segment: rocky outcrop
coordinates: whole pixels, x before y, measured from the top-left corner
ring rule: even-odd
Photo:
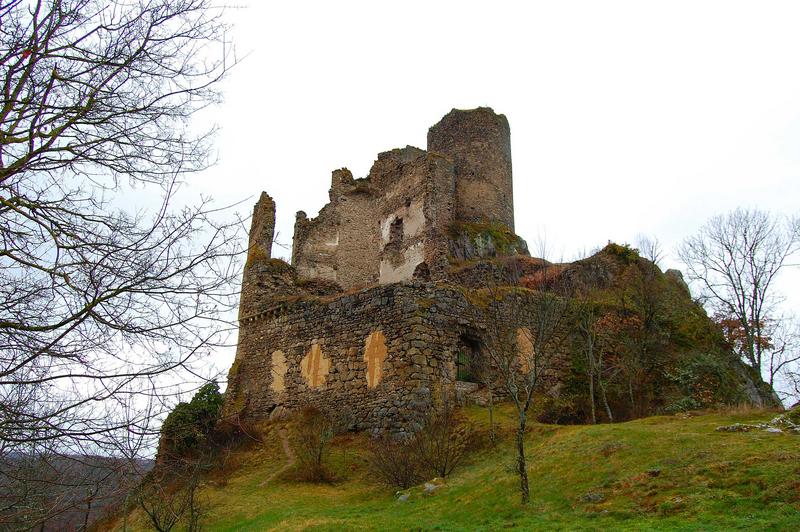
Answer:
[[[529,252],[526,242],[505,225],[495,222],[474,223],[470,222],[456,222],[449,228],[449,254],[452,260],[465,261],[490,258],[501,256],[519,255],[528,256]]]

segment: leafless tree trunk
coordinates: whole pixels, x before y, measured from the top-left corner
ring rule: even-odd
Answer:
[[[182,383],[205,373],[196,363],[228,338],[236,305],[240,222],[202,198],[197,205],[172,205],[186,177],[209,166],[211,131],[193,132],[189,120],[195,112],[219,100],[217,85],[233,62],[219,13],[207,0],[145,0],[134,2],[103,0],[0,1],[0,55],[2,104],[0,108],[0,431],[0,458],[50,456],[121,455],[131,435],[153,439],[158,416],[168,410]],[[24,482],[3,469],[0,482]],[[150,208],[142,208],[137,199],[158,197]],[[8,502],[8,510],[26,505],[24,498]]]
[[[601,399],[606,412],[606,414],[610,422],[613,423],[614,419],[613,414],[608,402],[607,397],[606,386],[603,380],[599,380],[599,386],[601,393]],[[599,369],[599,374],[602,374],[602,366]]]
[[[489,421],[489,438],[492,445],[496,445],[497,437],[494,422],[494,396],[491,384],[487,385],[487,405]]]
[[[775,390],[779,379],[784,378],[791,388],[782,398],[788,398],[792,395],[791,386],[791,373],[800,366],[800,322],[793,316],[785,316],[773,320],[772,335],[769,342],[768,365],[769,385]]]
[[[596,310],[588,300],[583,295],[577,294],[578,303],[576,311],[577,315],[578,348],[583,352],[586,369],[586,375],[589,381],[589,396],[591,409],[590,411],[592,423],[597,424],[596,402],[598,394],[609,421],[613,423],[614,418],[607,399],[607,389],[603,337],[598,331],[599,317]]]
[[[520,484],[521,503],[526,504],[530,501],[530,493],[525,452],[525,433],[528,421],[527,416],[536,392],[540,390],[544,380],[549,374],[567,336],[565,323],[568,313],[568,305],[560,280],[550,266],[546,266],[542,272],[542,291],[535,292],[515,286],[506,287],[494,286],[489,287],[490,300],[487,315],[491,330],[484,347],[497,378],[497,384],[508,396],[516,407],[518,422],[516,434],[517,468]],[[518,277],[513,275],[506,276],[512,279]]]
[[[595,379],[597,375],[597,364],[595,358],[595,353],[596,335],[594,327],[596,317],[588,305],[584,304],[579,310],[578,327],[581,337],[582,348],[586,364],[586,372],[589,382],[589,396],[591,420],[593,424],[597,424],[595,389]]]

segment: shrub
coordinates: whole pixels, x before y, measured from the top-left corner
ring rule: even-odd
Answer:
[[[201,530],[201,521],[207,509],[207,504],[205,498],[200,496],[199,491],[202,476],[206,469],[202,463],[198,462],[190,465],[187,464],[178,471],[161,467],[150,471],[135,492],[134,497],[140,508],[148,518],[149,522],[156,531],[170,531],[182,521],[187,530],[191,532]]]
[[[220,392],[217,382],[211,382],[201,387],[189,403],[180,402],[164,421],[161,430],[161,440],[158,453],[160,458],[165,458],[169,456],[181,457],[201,451],[209,445],[209,438],[218,420],[224,397]]]
[[[456,412],[451,401],[446,399],[438,408],[432,411],[422,428],[413,439],[413,444],[416,455],[424,471],[440,477],[448,477],[464,458],[471,436],[472,430],[464,418]]]
[[[727,373],[731,371],[725,359],[711,353],[696,353],[686,357],[680,365],[667,373],[667,378],[675,384],[681,395],[665,408],[670,412],[678,412],[710,407],[719,403],[729,402],[736,396],[736,391],[731,383],[735,382],[732,376]]]
[[[334,425],[329,415],[313,406],[305,406],[300,411],[295,424],[293,446],[297,460],[301,480],[312,482],[323,482],[332,480],[332,476],[325,464],[329,442],[334,434]]]
[[[614,256],[629,264],[637,262],[639,258],[638,250],[627,244],[622,245],[611,242],[609,242],[607,246],[602,250],[610,255]]]
[[[553,289],[562,274],[567,268],[562,265],[552,265],[543,267],[535,272],[522,276],[519,280],[519,285],[530,290],[544,291]]]
[[[380,482],[388,486],[404,489],[417,484],[423,480],[421,468],[412,440],[393,440],[388,437],[372,439],[368,448],[368,461],[370,469]]]

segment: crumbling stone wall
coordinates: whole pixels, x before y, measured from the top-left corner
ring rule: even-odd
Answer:
[[[441,283],[411,282],[388,284],[330,298],[316,298],[285,301],[272,308],[242,319],[236,360],[229,374],[224,414],[250,420],[266,419],[277,409],[292,411],[306,405],[313,405],[331,414],[343,425],[355,430],[389,431],[396,434],[410,433],[419,429],[425,417],[437,400],[455,393],[457,353],[466,349],[465,339],[480,343],[499,327],[509,327],[512,332],[527,323],[525,295],[517,295],[513,305],[504,302],[495,314],[469,300],[461,289]]]
[[[443,273],[447,258],[447,229],[454,216],[455,189],[452,165],[448,159],[411,147],[380,153],[368,176],[355,181],[347,169],[333,171],[329,202],[320,212],[318,217],[309,220],[303,212],[298,213],[294,236],[293,263],[301,277],[330,279],[347,288],[412,279],[419,268],[428,276]]]
[[[425,414],[443,389],[453,385],[455,376],[452,362],[457,341],[456,332],[428,318],[434,297],[438,306],[466,309],[466,302],[458,292],[450,290],[438,294],[430,283],[384,285],[330,300],[301,300],[242,320],[236,360],[229,376],[225,415],[237,415],[250,420],[267,418],[277,407],[291,410],[310,403],[336,416],[339,422],[358,430],[387,430],[396,433],[418,430]]]
[[[295,228],[292,262],[302,278],[320,278],[335,281],[346,289],[378,283],[384,284],[417,278],[428,279],[443,279],[448,253],[448,229],[456,221],[493,222],[513,233],[513,198],[511,174],[510,133],[506,118],[485,107],[469,111],[453,110],[428,131],[428,152],[411,146],[380,153],[366,178],[356,180],[347,169],[333,171],[328,203],[315,218],[309,220],[304,212],[298,212]]]
[[[247,258],[244,270],[239,312],[240,317],[251,314],[274,297],[278,286],[285,287],[292,292],[291,285],[294,279],[283,276],[294,274],[286,271],[275,271],[270,262],[272,245],[274,236],[275,216],[275,204],[273,200],[266,192],[262,192],[261,196],[254,207],[249,237]]]
[[[321,209],[317,218],[309,219],[304,211],[299,211],[296,215],[292,254],[292,263],[297,269],[299,274],[305,278],[318,278],[333,281],[337,281],[337,251],[339,240],[339,234],[340,216],[333,205],[329,204]]]

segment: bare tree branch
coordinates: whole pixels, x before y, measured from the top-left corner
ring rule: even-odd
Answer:
[[[705,300],[719,320],[732,320],[741,332],[740,339],[735,346],[744,361],[762,378],[770,371],[768,359],[773,346],[770,340],[774,333],[776,306],[782,300],[774,287],[774,281],[789,259],[800,250],[800,217],[782,218],[763,211],[738,209],[725,215],[713,217],[696,235],[685,240],[679,250],[679,256],[686,266],[689,278],[699,286]],[[768,377],[771,383],[774,376],[770,373]]]
[[[189,126],[194,113],[220,101],[219,82],[237,59],[226,41],[221,12],[207,0],[144,0],[135,2],[88,0],[40,0],[0,2],[0,93],[0,314],[0,460],[113,455],[135,459],[157,435],[157,423],[186,385],[210,377],[199,362],[230,339],[237,299],[242,221],[204,197],[195,205],[177,205],[176,196],[188,176],[210,166],[213,127],[201,131]],[[32,484],[4,467],[0,474],[0,485],[13,485],[0,516],[16,515]],[[135,208],[137,193],[159,198],[151,208]],[[30,527],[55,514],[44,511],[31,513]]]

